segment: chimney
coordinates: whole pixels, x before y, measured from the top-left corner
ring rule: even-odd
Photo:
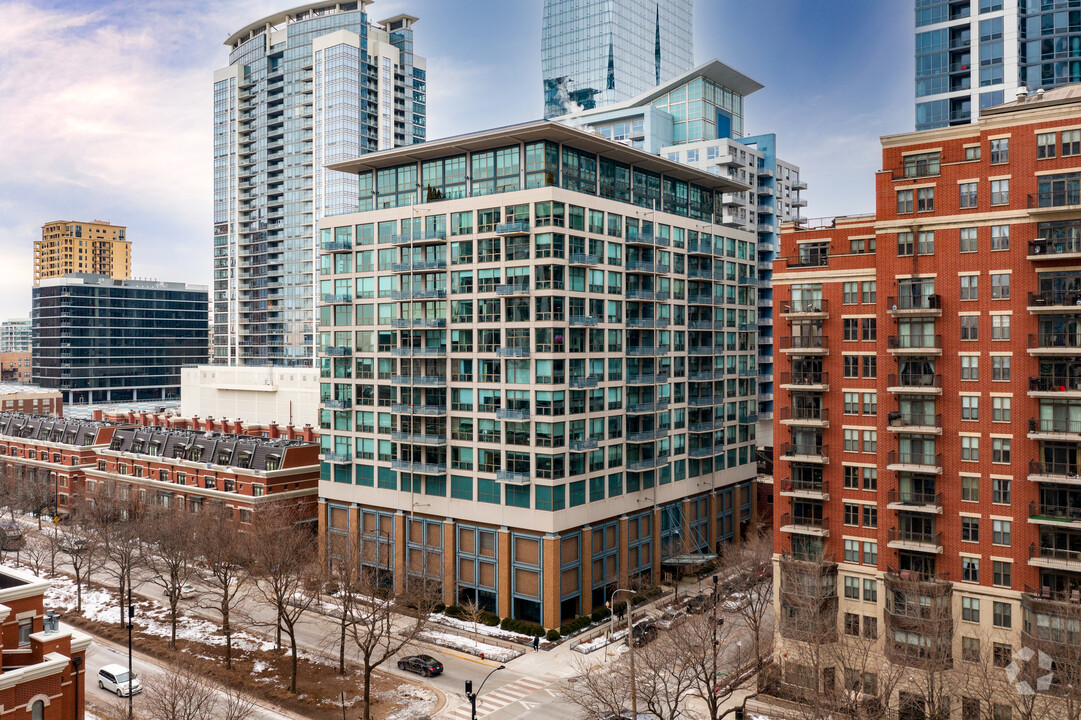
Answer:
[[[277,421],[273,422],[270,422],[268,426],[268,434],[271,439],[275,439],[279,437],[279,433]]]
[[[92,419],[95,421],[102,421],[104,417],[104,411],[101,409],[95,409],[92,413]]]
[[[305,424],[301,434],[304,440],[309,442],[314,441],[315,435],[313,427],[309,424]]]

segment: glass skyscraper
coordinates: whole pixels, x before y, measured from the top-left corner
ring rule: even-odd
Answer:
[[[600,107],[633,98],[659,84],[693,68],[693,0],[544,0],[542,46],[542,69],[546,118],[556,117],[571,112]]]
[[[367,17],[368,2],[328,2],[325,7],[311,4],[263,18],[233,34],[225,44],[230,48],[229,65],[214,75],[214,222],[213,361],[218,364],[312,366],[314,359],[319,280],[313,227],[321,217],[357,210],[357,178],[325,169],[325,164],[369,152],[422,142],[425,138],[426,98],[425,61],[413,55],[412,16],[398,15],[373,25]]]

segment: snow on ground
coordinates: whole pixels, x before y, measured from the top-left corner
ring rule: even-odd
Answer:
[[[457,635],[433,630],[426,630],[419,634],[420,639],[434,644],[468,653],[477,656],[484,655],[488,659],[499,662],[507,662],[516,658],[523,654],[522,651],[504,648]]]
[[[378,693],[378,697],[389,700],[395,704],[403,706],[397,711],[387,716],[384,720],[417,720],[421,718],[429,718],[437,702],[437,697],[432,691],[422,687],[410,684],[402,684],[393,690]]]
[[[607,632],[590,641],[577,644],[572,649],[583,654],[587,654],[611,644],[617,643],[621,643],[627,634],[627,630],[624,626],[622,629],[610,634]],[[647,617],[634,622],[635,626],[651,620]]]
[[[475,624],[470,621],[462,620],[447,616],[441,613],[433,613],[428,617],[431,622],[472,633],[531,645],[533,641],[533,636],[516,632],[504,630],[497,626],[489,626],[479,622]],[[542,645],[549,644],[543,636],[540,641]]]

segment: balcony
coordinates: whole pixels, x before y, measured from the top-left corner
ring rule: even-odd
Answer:
[[[1029,418],[1028,425],[1028,439],[1074,442],[1081,442],[1081,421],[1075,420],[1048,418]]]
[[[690,423],[688,427],[689,432],[693,433],[710,432],[724,427],[724,419],[715,419],[713,420],[702,421]]]
[[[889,412],[887,428],[893,432],[929,434],[942,434],[942,414],[920,413],[910,413],[906,415],[899,412]]]
[[[391,432],[392,441],[403,443],[436,446],[447,445],[447,435],[434,435],[404,432]]]
[[[664,301],[668,301],[668,293],[664,292],[645,289],[628,289],[625,293],[625,298],[629,300]]]
[[[706,346],[694,345],[687,346],[687,355],[696,356],[714,355],[724,351],[710,345]]]
[[[391,300],[397,300],[430,299],[445,299],[447,290],[435,288],[422,288],[421,289],[394,291],[391,292]]]
[[[335,410],[344,410],[352,408],[352,403],[351,399],[324,399],[323,404],[324,408]]]
[[[392,412],[397,414],[421,415],[426,416],[443,416],[447,414],[447,407],[444,405],[408,404],[396,403],[391,406]]]
[[[781,372],[779,389],[790,390],[803,390],[817,392],[828,392],[830,388],[828,372],[818,371],[809,371],[805,372]]]
[[[445,260],[432,260],[428,261],[422,261],[395,263],[391,265],[391,271],[395,273],[401,273],[417,271],[438,271],[445,270],[447,265]]]
[[[901,334],[888,336],[887,348],[890,353],[896,355],[942,355],[942,335]]]
[[[447,323],[446,319],[438,318],[400,318],[392,320],[392,327],[399,329],[407,329],[411,327],[418,328],[445,328]]]
[[[345,464],[351,462],[351,455],[348,453],[339,453],[325,452],[323,455],[323,460],[328,463],[335,464]]]
[[[352,350],[348,347],[344,346],[329,346],[324,349],[323,354],[330,357],[338,357],[349,356],[352,354]]]
[[[782,301],[780,308],[780,315],[784,318],[813,319],[824,319],[829,317],[829,306],[828,299],[823,299],[819,298],[811,300],[796,300]]]
[[[887,532],[888,547],[895,549],[938,554],[943,553],[942,533],[938,533],[892,528]]]
[[[629,317],[624,321],[627,328],[640,328],[651,329],[657,327],[667,327],[668,321],[663,319],[659,320],[655,318],[633,317]]]
[[[664,428],[649,430],[627,433],[626,437],[626,441],[630,443],[639,443],[648,442],[667,437],[670,429]]]
[[[530,286],[527,284],[502,284],[496,286],[496,294],[502,296],[528,296],[530,293]]]
[[[1034,261],[1047,260],[1071,260],[1081,258],[1081,240],[1075,239],[1060,238],[1054,239],[1039,238],[1029,241],[1027,259]]]
[[[1029,506],[1029,520],[1032,524],[1081,529],[1081,507],[1076,506],[1045,504],[1037,502],[1031,502]]]
[[[396,245],[421,244],[430,244],[434,243],[445,242],[446,238],[445,232],[435,231],[434,230],[422,233],[400,234],[391,235],[391,242]]]
[[[935,453],[904,451],[890,451],[887,455],[887,470],[895,472],[910,472],[938,474],[942,474],[942,458],[941,453]]]
[[[627,414],[648,414],[665,410],[669,407],[669,400],[659,400],[652,402],[641,402],[628,405],[626,409]]]
[[[436,387],[442,387],[446,386],[447,381],[445,376],[419,375],[391,375],[392,384],[399,385],[406,385]]]
[[[901,394],[940,395],[942,391],[942,378],[941,374],[921,373],[888,374],[888,393]]]
[[[1081,291],[1071,290],[1056,290],[1054,291],[1032,292],[1028,293],[1027,309],[1033,314],[1054,313],[1081,313]]]
[[[625,240],[626,244],[631,245],[654,245],[654,236],[652,232],[635,232],[628,230]]]
[[[812,481],[813,480],[785,479],[780,482],[780,496],[817,500],[829,500],[829,487],[828,480]]]
[[[340,240],[336,241],[324,242],[321,249],[325,252],[331,252],[351,250],[353,246],[351,240]]]
[[[496,353],[498,357],[519,358],[528,358],[530,355],[530,348],[518,346],[512,347],[498,347]]]
[[[497,482],[519,485],[529,485],[531,481],[530,473],[501,470],[497,472]]]
[[[782,461],[806,463],[825,464],[829,464],[828,450],[828,446],[823,445],[786,443],[781,445],[781,454],[779,458]]]
[[[781,407],[780,411],[779,422],[784,425],[806,426],[824,428],[829,428],[829,409],[821,407]]]
[[[688,398],[687,402],[689,406],[696,407],[702,407],[718,405],[723,405],[725,401],[723,394],[718,394],[716,395],[693,395]]]
[[[786,513],[781,516],[781,532],[805,534],[821,537],[825,537],[829,536],[829,518],[800,515],[794,515],[790,513]]]
[[[1030,460],[1028,478],[1029,482],[1045,482],[1081,486],[1081,465],[1067,462],[1044,462],[1037,460]]]
[[[906,294],[897,297],[891,296],[887,298],[887,305],[890,309],[889,313],[894,317],[939,317],[942,313],[942,298],[940,294],[920,295]]]
[[[343,304],[352,302],[352,296],[349,294],[324,294],[322,297],[323,303],[330,304]]]
[[[571,316],[569,322],[571,327],[592,327],[598,325],[598,318],[593,316],[582,316],[578,315],[576,316]]]
[[[1048,190],[1027,195],[1027,207],[1030,215],[1050,215],[1071,213],[1081,209],[1081,191],[1074,189],[1064,189],[1060,190]]]
[[[445,475],[447,472],[447,465],[443,463],[433,463],[396,459],[392,461],[392,469],[420,474],[433,475]]]
[[[569,448],[571,452],[582,452],[592,450],[598,448],[599,442],[597,438],[593,437],[589,438],[572,440],[569,443]]]
[[[747,414],[740,414],[738,417],[738,422],[741,424],[754,424],[758,422],[758,415],[755,413],[749,413]]]
[[[667,354],[671,349],[666,346],[628,346],[626,349],[627,356],[634,357],[650,356]]]
[[[659,274],[664,274],[669,272],[669,266],[649,261],[628,260],[625,265],[627,272]]]
[[[715,456],[723,451],[723,445],[716,445],[714,446],[708,446],[692,447],[688,449],[688,457],[697,459]]]
[[[823,335],[815,335],[811,336],[782,336],[777,346],[780,351],[786,353],[800,355],[824,355],[828,353],[828,338]]]
[[[660,467],[669,463],[669,456],[657,456],[657,457],[642,459],[632,462],[628,462],[626,467],[628,471],[642,471]]]
[[[1075,572],[1081,571],[1081,551],[1061,548],[1048,547],[1043,545],[1031,544],[1029,550],[1029,564],[1033,566]]]
[[[1081,334],[1069,332],[1041,332],[1033,334],[1029,334],[1028,339],[1029,354],[1038,356],[1045,355],[1070,355],[1081,354]]]
[[[530,410],[527,408],[500,408],[496,410],[496,417],[501,420],[522,421],[527,421],[530,417]]]
[[[1062,375],[1050,375],[1052,376],[1029,377],[1029,388],[1028,393],[1030,397],[1065,398],[1081,398],[1081,378],[1075,378]]]
[[[689,381],[696,382],[712,381],[716,379],[723,379],[723,371],[695,371],[689,373],[688,377]],[[647,378],[651,376],[643,376]],[[667,376],[665,376],[666,380],[667,382]]]
[[[887,492],[888,509],[898,511],[921,512],[939,514],[943,513],[942,502],[943,498],[942,493],[934,493],[899,490],[894,489]]]
[[[495,229],[496,234],[503,235],[520,235],[529,234],[530,226],[528,221],[514,221],[496,224]]]
[[[569,257],[569,265],[579,265],[594,266],[599,264],[599,260],[598,256],[594,254],[578,253],[571,253]]]
[[[641,375],[637,374],[633,375],[628,375],[626,381],[628,385],[653,385],[667,383],[670,376],[666,373],[662,374]]]
[[[569,386],[573,389],[584,389],[597,387],[599,382],[599,377],[594,375],[588,375],[590,376],[578,377],[571,377],[569,380]]]
[[[444,346],[429,346],[427,347],[398,347],[392,348],[391,355],[398,357],[445,357],[448,349]]]

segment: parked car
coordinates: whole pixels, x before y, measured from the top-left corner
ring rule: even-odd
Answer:
[[[685,610],[690,614],[699,614],[709,612],[713,606],[712,594],[708,593],[704,593],[691,597],[685,604]]]
[[[0,548],[5,551],[12,551],[21,549],[24,544],[24,539],[22,531],[18,524],[10,520],[8,521],[0,521]]]
[[[138,676],[133,676],[130,681],[127,668],[118,664],[110,664],[102,667],[98,673],[98,687],[104,690],[115,693],[119,698],[141,693],[143,689]]]
[[[181,599],[189,599],[194,597],[197,593],[196,589],[191,583],[183,583],[180,588],[180,595]],[[167,596],[168,592],[166,588],[162,588],[162,594]]]
[[[648,621],[642,623],[636,624],[633,629],[632,638],[632,643],[635,648],[640,648],[647,644],[656,638],[658,632],[654,623]]]
[[[425,655],[416,655],[400,659],[396,664],[400,670],[413,672],[421,675],[425,677],[429,677],[443,673],[443,664],[431,656]]]

